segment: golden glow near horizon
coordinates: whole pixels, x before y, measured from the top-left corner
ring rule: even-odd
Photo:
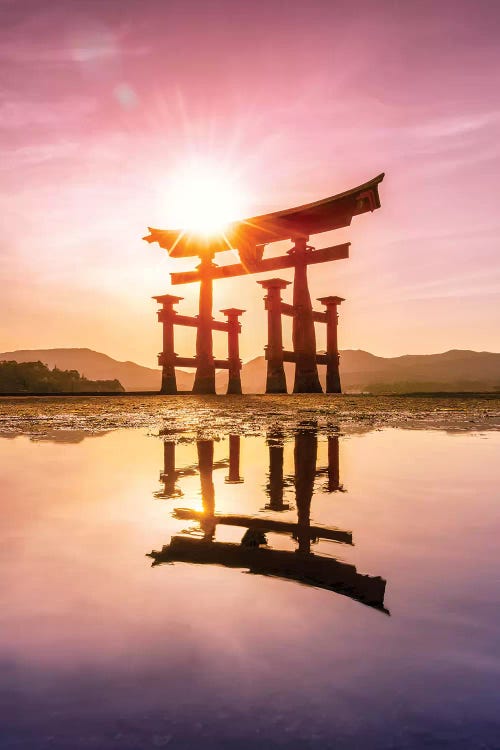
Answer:
[[[169,227],[206,236],[222,233],[228,224],[244,215],[246,198],[244,189],[233,174],[222,165],[206,159],[193,159],[174,172],[167,192],[166,209],[166,216]]]

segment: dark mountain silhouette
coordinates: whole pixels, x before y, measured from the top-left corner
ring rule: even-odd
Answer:
[[[341,375],[344,391],[351,392],[479,391],[500,391],[500,354],[496,353],[453,350],[444,353],[428,355],[407,355],[390,358],[378,357],[362,350],[346,350],[341,353]],[[75,369],[87,378],[95,380],[118,379],[126,390],[159,390],[162,375],[159,369],[147,368],[130,361],[120,362],[104,354],[88,349],[67,349],[23,350],[0,354],[0,360],[12,360],[23,362],[40,360],[52,368],[56,366],[61,369]],[[265,391],[266,363],[264,357],[257,357],[244,364],[242,371],[243,391],[247,393],[261,393]],[[194,374],[177,370],[178,389],[191,390]],[[216,380],[218,392],[224,393],[227,380],[227,372],[218,372]],[[285,364],[287,378],[290,391],[293,383],[293,364]],[[320,367],[320,379],[324,388],[325,368]]]

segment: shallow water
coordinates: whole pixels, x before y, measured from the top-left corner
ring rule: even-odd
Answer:
[[[170,424],[160,437],[147,427],[96,432],[44,429],[0,438],[0,480],[4,525],[1,551],[1,748],[264,748],[499,748],[498,690],[500,667],[498,546],[500,483],[500,432],[389,428],[339,433],[334,424],[308,419],[282,430],[263,419],[252,435],[238,435],[219,419],[216,441],[206,432],[176,431]]]

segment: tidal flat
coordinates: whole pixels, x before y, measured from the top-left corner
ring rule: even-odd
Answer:
[[[499,748],[500,617],[500,396],[132,397],[0,398],[0,488],[5,532],[1,549],[0,674],[0,746],[7,750],[189,748],[391,749],[450,748],[463,750]]]
[[[275,427],[291,435],[299,421],[312,420],[320,427],[351,431],[358,429],[388,427],[443,429],[447,430],[500,429],[500,394],[448,394],[405,396],[333,395],[256,396],[164,396],[153,394],[147,396],[119,395],[114,396],[14,397],[0,397],[0,433],[25,434],[35,437],[47,435],[53,430],[80,430],[94,432],[130,427],[167,431],[178,437],[193,431],[213,437],[230,431],[239,434],[262,434]]]

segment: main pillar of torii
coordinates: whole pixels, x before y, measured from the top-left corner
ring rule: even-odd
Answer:
[[[197,364],[193,389],[193,394],[215,394],[215,363],[213,353],[212,316],[213,304],[213,283],[211,275],[211,270],[214,264],[211,256],[203,256],[198,267],[200,275],[199,313],[198,317],[199,321],[196,336],[196,360]]]
[[[293,290],[293,301],[294,311],[292,333],[293,348],[295,355],[295,375],[293,393],[322,393],[322,388],[319,380],[316,356],[316,342],[312,304],[308,286],[307,275],[308,256],[313,248],[308,247],[306,238],[299,238],[294,241],[294,247],[288,252],[295,259],[295,268]]]

